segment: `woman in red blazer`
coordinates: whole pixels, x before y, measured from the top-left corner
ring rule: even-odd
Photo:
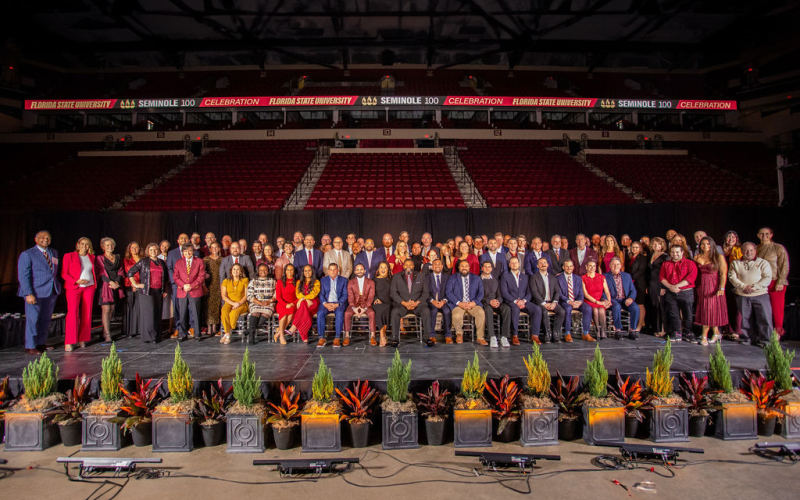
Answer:
[[[460,261],[465,260],[469,263],[469,270],[471,274],[477,275],[481,274],[479,259],[475,254],[471,252],[469,243],[465,241],[460,241],[458,248],[458,257],[453,267],[452,274],[456,274]]]
[[[81,237],[76,244],[76,251],[64,255],[63,260],[62,273],[68,309],[66,319],[65,351],[69,352],[73,351],[73,344],[77,343],[80,348],[85,347],[85,342],[90,340],[91,334],[92,306],[97,282],[95,268],[95,257],[91,241],[85,237]]]

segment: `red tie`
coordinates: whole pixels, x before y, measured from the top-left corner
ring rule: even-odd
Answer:
[[[388,248],[386,248],[386,258],[388,259],[390,256],[390,249]]]
[[[568,292],[568,296],[570,301],[573,301],[574,299],[573,283],[572,276],[567,276]]]
[[[238,264],[238,257],[234,257],[234,264]]]
[[[310,250],[308,250],[308,264],[312,266],[313,266],[313,262],[312,251]]]

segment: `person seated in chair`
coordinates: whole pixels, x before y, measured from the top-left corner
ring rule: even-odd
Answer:
[[[560,290],[556,276],[548,272],[549,265],[547,260],[543,257],[538,260],[537,264],[538,272],[529,277],[529,283],[532,300],[540,309],[545,329],[545,342],[560,342],[561,333],[565,320],[565,310],[559,304],[560,294]],[[555,314],[553,326],[551,330],[548,315],[549,311]],[[564,337],[565,342],[572,342],[571,337]],[[532,332],[538,334],[538,330]]]
[[[391,313],[392,337],[392,347],[398,347],[400,339],[400,326],[402,317],[408,314],[412,314],[418,317],[422,325],[422,333],[428,337],[428,345],[436,344],[433,332],[433,326],[430,321],[430,312],[427,305],[429,297],[429,291],[425,277],[414,272],[414,262],[410,259],[406,259],[403,264],[403,272],[394,275],[391,284],[391,295],[393,306]]]
[[[463,259],[459,264],[458,274],[451,277],[447,285],[447,297],[452,307],[452,319],[456,332],[456,343],[463,343],[463,332],[464,316],[468,315],[473,318],[475,331],[476,341],[479,345],[489,345],[484,337],[485,313],[481,305],[484,291],[480,278],[473,275],[470,271],[470,264]]]
[[[451,314],[452,308],[447,296],[447,285],[449,279],[454,279],[454,277],[443,272],[443,265],[441,259],[435,259],[431,264],[431,272],[427,274],[427,283],[430,294],[428,300],[430,315],[430,324],[435,328],[437,313],[442,312],[442,326],[445,336],[445,342],[448,344],[452,343],[451,322]]]
[[[569,342],[571,339],[571,331],[572,323],[571,319],[573,310],[577,310],[581,312],[582,326],[582,340],[589,342],[596,342],[589,334],[592,318],[592,313],[591,308],[585,301],[583,290],[583,282],[581,276],[574,273],[575,266],[572,260],[568,259],[562,265],[563,273],[557,277],[560,290],[560,299],[559,303],[565,312],[565,341]]]
[[[345,341],[349,343],[350,334],[353,317],[367,317],[369,326],[370,338],[370,345],[376,346],[377,342],[375,338],[376,327],[375,326],[375,313],[372,307],[373,302],[375,298],[375,283],[370,279],[366,277],[366,270],[364,265],[359,263],[355,267],[355,276],[348,283],[348,306],[344,315],[344,331]]]
[[[246,295],[249,305],[249,314],[247,328],[247,341],[251,344],[255,344],[255,337],[257,328],[263,327],[275,312],[276,308],[277,299],[275,295],[276,285],[275,279],[270,275],[269,266],[265,263],[260,263],[257,268],[257,277],[249,282],[247,289]],[[280,340],[282,345],[287,343],[280,335],[280,333],[276,333],[274,337],[274,341]]]
[[[501,293],[505,302],[509,305],[511,312],[511,344],[516,346],[520,344],[518,337],[520,312],[526,312],[529,316],[529,322],[532,341],[537,344],[541,344],[538,334],[541,325],[542,315],[541,309],[535,304],[531,303],[531,295],[528,283],[528,275],[522,274],[520,269],[521,265],[519,257],[511,257],[508,261],[509,271],[501,275]]]
[[[343,328],[345,309],[348,303],[348,280],[339,275],[339,269],[337,264],[331,263],[328,268],[328,275],[320,280],[320,290],[319,297],[320,303],[317,315],[317,329],[319,337],[318,347],[324,347],[326,344],[325,332],[326,318],[328,314],[335,314],[335,338],[333,344],[334,349],[341,347],[340,339],[342,334]],[[343,344],[345,346],[349,346],[349,337],[345,337]]]
[[[622,271],[622,263],[620,258],[616,257],[611,259],[609,266],[610,271],[604,275],[611,295],[609,298],[612,304],[611,310],[617,339],[621,339],[624,335],[622,330],[621,317],[621,309],[624,308],[629,312],[629,328],[628,337],[632,340],[637,340],[639,333],[636,329],[638,324],[639,312],[639,308],[635,301],[636,297],[636,289],[630,274]]]
[[[498,336],[494,326],[493,315],[495,312],[500,315],[500,327],[499,344],[503,347],[510,347],[509,340],[509,336],[511,320],[511,310],[508,304],[504,302],[500,289],[500,281],[494,274],[494,269],[491,261],[484,261],[482,265],[482,270],[481,279],[484,289],[483,304],[486,320],[485,324],[490,338],[490,348],[498,348]],[[490,244],[496,246],[496,240],[489,240]],[[498,257],[502,256],[498,251]],[[502,265],[506,266],[504,260]]]

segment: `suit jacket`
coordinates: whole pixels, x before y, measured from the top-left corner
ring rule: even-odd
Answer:
[[[64,288],[67,290],[75,290],[81,288],[80,286],[75,283],[81,276],[82,269],[80,257],[77,251],[73,252],[70,252],[64,255],[61,275],[64,280]],[[92,266],[92,271],[93,283],[89,288],[97,286],[97,273],[95,267],[96,256],[87,254]]]
[[[367,252],[363,250],[355,257],[354,267],[360,263],[365,267],[367,277],[373,280],[377,271],[380,262],[385,262],[385,257],[381,250],[373,250],[370,263],[368,261]]]
[[[528,276],[524,274],[520,273],[519,278],[519,285],[517,285],[513,272],[505,272],[500,279],[500,286],[501,294],[505,302],[512,304],[517,300],[520,299],[530,302],[531,298],[531,294],[528,285]]]
[[[499,279],[500,275],[501,275],[507,271],[507,262],[505,257],[502,253],[498,251],[495,256],[496,263],[494,268],[492,272],[492,276],[496,279]],[[480,258],[480,262],[481,268],[485,262],[492,262],[491,257],[487,250]]]
[[[379,247],[375,248],[375,250],[382,254],[385,260],[389,258],[386,255],[386,248],[382,245]],[[397,246],[393,245],[389,247],[389,256],[394,255],[396,250],[396,247]],[[409,246],[409,253],[410,251],[410,244]]]
[[[365,276],[363,287],[363,293],[359,293],[358,279],[355,277],[349,280],[347,287],[348,304],[352,307],[369,308],[373,304],[375,296],[375,282]]]
[[[620,274],[625,298],[636,299],[637,293],[630,274],[626,272],[621,272]],[[617,290],[614,279],[611,272],[609,272],[604,274],[611,295],[610,299],[616,299],[617,295]]]
[[[464,298],[463,277],[459,274],[452,276],[447,285],[447,297],[454,308],[458,302],[462,302]],[[480,277],[470,273],[468,277],[469,281],[469,288],[467,294],[469,300],[466,302],[474,302],[481,305],[484,294],[482,281]]]
[[[539,273],[537,265],[538,263],[538,259],[532,250],[525,253],[524,266],[524,271],[526,275],[531,275]],[[552,269],[553,265],[550,255],[546,252],[542,251],[541,253],[541,257],[546,259],[548,263],[548,269]]]
[[[573,281],[573,292],[574,300],[583,302],[585,299],[583,292],[583,284],[581,276],[577,275],[574,271],[571,276]],[[557,277],[560,293],[560,304],[565,304],[569,299],[568,290],[568,286],[565,273],[563,273]]]
[[[61,291],[61,284],[57,278],[59,274],[58,270],[60,261],[56,250],[48,247],[47,251],[51,261],[49,266],[43,253],[39,249],[37,245],[22,252],[19,257],[17,274],[19,283],[18,296],[23,297],[30,295],[45,298],[53,294],[59,295]]]
[[[447,300],[449,303],[449,299],[447,296],[447,288],[448,280],[452,278],[453,276],[443,270],[440,279],[440,285],[438,295],[436,291],[435,274],[431,271],[426,274],[426,278],[429,292],[430,295],[428,301],[429,302],[433,300],[439,301],[440,300]]]
[[[167,253],[166,264],[168,271],[169,277],[168,279],[172,289],[175,289],[174,272],[174,268],[177,261],[183,259],[183,254],[180,248],[173,248]],[[195,258],[200,258],[201,261],[204,256],[202,250],[194,250],[193,254]],[[164,286],[163,289],[169,293],[172,293],[168,286]]]
[[[343,249],[341,251],[342,266],[339,270],[339,274],[347,279],[351,277],[353,270],[352,260],[350,253]],[[324,255],[323,262],[323,269],[327,271],[329,264],[334,263],[338,265],[336,254],[336,250],[332,249]]]
[[[557,278],[555,275],[548,273],[547,275],[548,285],[550,293],[550,301],[545,301],[546,293],[545,284],[542,275],[537,270],[536,274],[529,276],[529,285],[533,302],[540,305],[546,302],[554,302],[558,303],[560,298],[560,289]]]
[[[568,251],[559,248],[559,254],[557,257],[555,251],[552,247],[547,253],[550,258],[550,265],[547,271],[551,274],[559,274],[563,272],[562,266],[565,261],[570,259],[570,255]]]
[[[404,301],[419,301],[423,303],[427,303],[429,298],[429,289],[425,277],[417,273],[412,273],[412,288],[410,294],[407,285],[405,273],[400,273],[392,276],[391,292],[392,301],[398,306]]]
[[[187,262],[184,257],[176,263],[173,278],[176,284],[175,293],[177,298],[185,298],[187,293],[183,288],[185,284],[192,285],[188,295],[193,298],[198,298],[204,295],[203,287],[205,280],[205,263],[201,258],[193,257],[191,264],[191,269],[187,274]]]
[[[283,254],[275,259],[275,279],[278,280],[282,279],[284,272],[285,267],[289,264],[294,265],[294,253],[292,256],[291,260],[284,254]],[[297,272],[295,269],[295,273],[297,276]]]
[[[570,258],[573,262],[575,267],[575,273],[582,276],[582,275],[586,274],[586,264],[591,260],[598,262],[597,253],[591,246],[587,246],[583,262],[579,262],[578,257],[578,248],[576,247],[569,250],[570,254]]]
[[[324,276],[320,281],[320,292],[318,296],[321,305],[328,302],[328,300],[332,286],[334,286],[337,294],[337,302],[341,307],[345,307],[348,303],[348,280],[341,276],[337,276],[335,284],[333,284],[331,278],[328,276]]]
[[[501,294],[500,287],[500,280],[496,278],[492,277],[492,279],[487,279],[481,278],[482,283],[484,291],[483,300],[482,299],[483,305],[487,305],[493,300],[497,300],[503,303],[503,298]]]
[[[252,259],[246,255],[238,255],[239,264],[243,267],[245,276],[250,280],[257,276]],[[222,259],[219,270],[220,276],[220,283],[227,279],[231,278],[230,272],[234,264],[234,257],[230,255]]]
[[[324,257],[322,252],[317,249],[312,249],[312,266],[315,270],[316,279],[320,279],[325,273],[323,266]],[[304,248],[303,249],[295,253],[294,257],[295,265],[298,269],[298,275],[302,275],[301,271],[304,266],[309,264],[308,259],[308,250]]]

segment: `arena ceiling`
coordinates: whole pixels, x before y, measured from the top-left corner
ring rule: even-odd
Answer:
[[[798,49],[799,1],[713,0],[319,0],[304,2],[275,0],[26,0],[7,2],[3,9],[4,58],[40,62],[72,69],[92,69],[132,67],[172,67],[250,65],[267,66],[300,63],[342,68],[350,65],[403,63],[443,68],[464,64],[480,64],[505,66],[638,67],[666,70],[706,68],[733,63],[756,65]]]

